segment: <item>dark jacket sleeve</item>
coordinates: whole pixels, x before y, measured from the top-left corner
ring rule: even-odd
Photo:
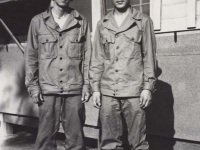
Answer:
[[[88,22],[86,22],[86,31],[85,35],[86,39],[84,51],[83,69],[81,70],[83,70],[84,78],[83,92],[89,92],[90,90],[89,75],[89,70],[91,55],[91,48],[92,50],[91,41],[91,34]]]
[[[104,58],[105,60],[104,55],[103,46],[101,42],[100,31],[100,21],[97,25],[96,32],[94,37],[93,46],[91,62],[90,69],[90,75],[92,91],[95,92],[100,92],[100,82],[104,69]]]
[[[39,81],[38,74],[38,41],[36,32],[36,28],[34,20],[32,20],[30,25],[28,34],[27,45],[25,53],[25,83],[27,87],[28,91],[30,95],[31,96],[35,94],[40,93]]]
[[[143,54],[144,74],[144,85],[143,89],[149,90],[153,92],[155,89],[156,78],[155,74],[156,68],[156,40],[155,36],[154,31],[152,20],[148,17],[143,20],[143,38],[142,42]]]

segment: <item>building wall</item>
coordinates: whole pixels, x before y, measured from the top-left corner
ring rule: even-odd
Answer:
[[[200,56],[200,43],[199,45],[200,37],[200,31],[190,31],[186,32],[178,32],[176,36],[176,42],[174,39],[174,33],[157,34],[157,52],[158,69],[157,73],[158,77],[157,86],[157,90],[153,96],[153,102],[147,111],[148,123],[147,125],[148,129],[148,133],[162,136],[195,141],[200,141],[200,123],[196,120],[200,119],[199,113],[200,115],[200,100],[199,102],[200,97],[199,93],[200,87],[200,76],[199,72]]]
[[[153,18],[157,40],[157,56],[159,69],[160,73],[158,79],[158,89],[154,96],[154,104],[150,107],[148,117],[148,132],[155,135],[195,141],[200,141],[200,136],[198,133],[200,130],[200,124],[196,121],[200,119],[198,106],[200,105],[199,88],[199,55],[200,43],[199,45],[200,13],[200,0],[153,0],[151,3],[151,17]]]

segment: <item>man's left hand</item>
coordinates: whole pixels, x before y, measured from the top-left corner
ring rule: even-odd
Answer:
[[[147,108],[151,103],[152,99],[152,96],[151,91],[147,90],[143,90],[141,93],[140,98],[140,107],[143,109]]]
[[[90,93],[89,92],[86,92],[82,93],[82,98],[81,99],[82,103],[85,103],[89,101],[90,97]]]

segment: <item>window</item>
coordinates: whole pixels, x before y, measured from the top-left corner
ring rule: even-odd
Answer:
[[[131,3],[134,8],[148,15],[150,15],[150,8],[149,10],[150,6],[150,0],[130,0],[133,2]]]
[[[150,15],[150,0],[129,0],[131,1],[131,5],[136,9],[148,15]],[[112,0],[105,0],[106,15],[108,13],[113,9]]]

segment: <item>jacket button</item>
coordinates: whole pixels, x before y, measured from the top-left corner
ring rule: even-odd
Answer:
[[[119,46],[117,46],[116,49],[119,49]]]
[[[60,71],[63,71],[63,69],[60,69]]]
[[[63,83],[62,79],[60,82],[61,83]]]
[[[60,46],[61,49],[63,46]]]
[[[47,40],[46,38],[46,42],[49,42],[48,38]]]
[[[115,72],[118,72],[118,70],[115,70]]]
[[[60,57],[60,61],[61,60],[64,58]]]

